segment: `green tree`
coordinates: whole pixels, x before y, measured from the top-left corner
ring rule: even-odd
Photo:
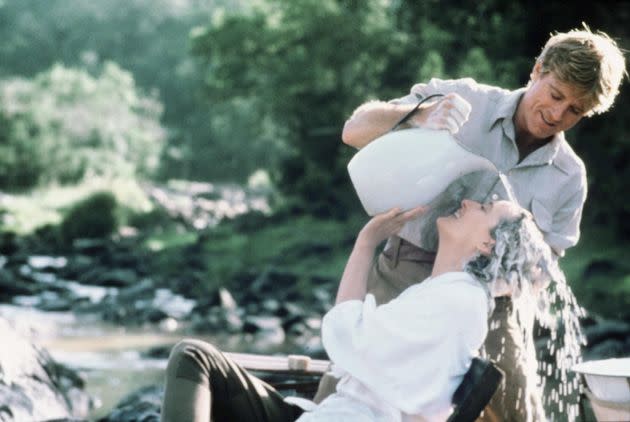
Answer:
[[[468,6],[445,7],[435,1],[421,2],[403,1],[399,2],[332,0],[321,1],[301,0],[290,2],[267,0],[246,14],[224,16],[193,34],[193,52],[205,61],[204,77],[211,102],[237,97],[248,99],[260,115],[270,117],[275,124],[285,130],[286,152],[274,179],[286,194],[299,198],[307,211],[338,215],[358,202],[350,190],[345,168],[352,150],[341,145],[340,136],[343,123],[352,109],[370,98],[389,98],[404,95],[412,83],[434,77],[474,77],[483,82],[517,86],[519,74],[514,71],[521,57],[500,56],[512,47],[510,43],[518,33],[518,25],[510,26],[509,36],[497,39],[485,28],[498,29],[516,19],[492,0]],[[522,10],[516,7],[509,11],[518,17]]]
[[[168,138],[160,162],[159,177],[243,181],[257,168],[271,166],[275,141],[272,134],[261,136],[260,148],[243,150],[239,144],[260,133],[247,106],[239,102],[208,103],[203,101],[198,88],[202,84],[189,51],[189,33],[192,27],[207,23],[216,10],[238,11],[247,6],[248,0],[111,0],[100,2],[80,0],[22,0],[0,2],[0,78],[19,76],[30,78],[49,69],[55,63],[62,63],[66,66],[85,70],[96,77],[105,62],[113,62],[132,73],[137,86],[145,92],[154,93],[164,106],[162,121],[168,128]]]
[[[264,3],[247,14],[225,15],[208,26],[195,31],[193,37],[193,51],[205,64],[204,78],[211,101],[239,98],[252,104],[254,113],[263,122],[267,117],[276,125],[286,144],[279,168],[273,175],[279,187],[288,197],[297,198],[302,209],[324,215],[342,215],[357,202],[348,185],[345,167],[350,151],[340,143],[340,135],[343,122],[352,109],[367,98],[374,97],[380,85],[390,52],[398,47],[400,41],[391,27],[386,11],[378,1],[359,2],[335,0],[298,0],[290,2],[272,0]]]
[[[5,189],[29,188],[43,182],[71,183],[92,175],[117,176],[148,175],[157,168],[159,154],[166,134],[158,119],[163,109],[157,100],[138,91],[131,75],[113,63],[106,63],[99,76],[95,78],[83,71],[56,65],[48,71],[38,75],[32,80],[17,78],[0,81],[0,119],[3,123],[0,129],[0,186]]]

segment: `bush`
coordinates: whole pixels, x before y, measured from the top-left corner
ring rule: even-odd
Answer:
[[[65,241],[70,242],[75,239],[82,238],[105,238],[111,235],[118,227],[118,223],[117,210],[118,206],[116,198],[111,192],[105,191],[101,191],[92,194],[72,207],[65,216],[60,227],[61,235]]]
[[[151,175],[157,167],[161,148],[167,134],[159,121],[162,111],[162,104],[151,96],[145,96],[137,89],[133,77],[114,63],[105,63],[99,75],[95,77],[83,70],[68,68],[58,65],[30,80],[18,78],[0,80],[0,188],[6,190],[26,189],[51,183],[72,184],[93,176],[130,178],[136,175]]]

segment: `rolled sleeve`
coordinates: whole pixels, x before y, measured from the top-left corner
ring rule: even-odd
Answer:
[[[578,243],[580,235],[580,223],[582,215],[583,206],[586,199],[586,189],[585,186],[580,189],[554,213],[552,225],[550,232],[545,233],[545,240],[553,249],[555,253],[562,257],[566,249],[576,245]]]

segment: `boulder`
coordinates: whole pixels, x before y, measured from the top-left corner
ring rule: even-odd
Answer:
[[[12,272],[4,269],[0,269],[0,302],[10,302],[14,296],[21,295],[32,295],[37,291],[37,287],[32,285],[33,284],[25,282],[20,278],[16,277]]]
[[[3,347],[0,347],[0,421],[31,421],[57,419],[61,420],[86,418],[93,407],[93,402],[84,390],[84,382],[76,372],[54,361],[46,350],[33,344],[19,336],[8,321],[0,318],[0,336],[3,340]]]
[[[132,393],[119,402],[115,408],[106,416],[98,420],[98,422],[160,422],[160,416],[161,404],[164,391],[163,386],[146,386]]]

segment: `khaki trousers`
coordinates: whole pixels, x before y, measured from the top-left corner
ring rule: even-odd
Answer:
[[[486,356],[495,362],[505,372],[505,378],[479,420],[486,422],[495,421],[537,421],[544,420],[540,394],[536,385],[536,361],[530,356],[524,356],[525,345],[516,317],[512,311],[512,301],[508,298],[496,298],[494,311],[489,321],[489,330],[484,347]],[[374,295],[378,304],[386,303],[397,296],[406,288],[427,278],[431,273],[435,257],[432,253],[420,249],[397,237],[391,238],[386,249],[376,260],[368,278],[368,292]],[[335,382],[333,376],[324,376],[314,401],[318,402],[334,391]],[[533,368],[525,362],[533,364]]]

